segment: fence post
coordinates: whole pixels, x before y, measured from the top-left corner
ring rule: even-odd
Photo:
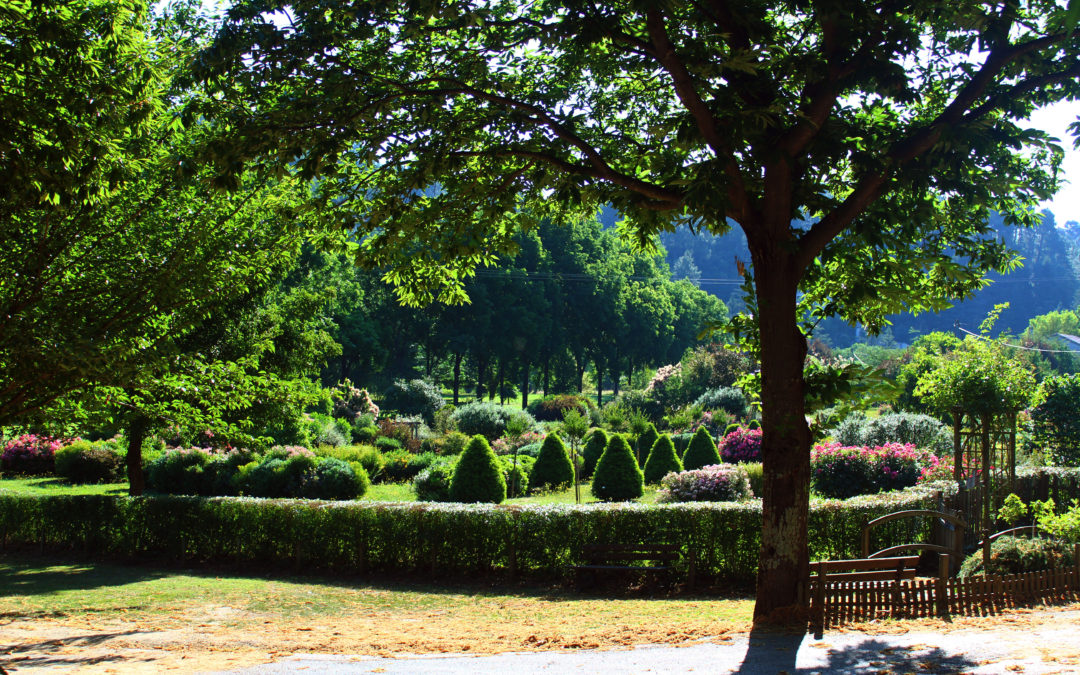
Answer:
[[[984,576],[989,574],[989,569],[991,561],[991,553],[990,530],[987,528],[983,528],[983,544],[982,549],[984,566],[983,567],[983,572]]]
[[[950,571],[950,556],[942,553],[939,557],[939,564],[938,575],[936,581],[936,608],[938,616],[943,617],[947,616],[949,612],[949,608],[947,593],[947,582]]]
[[[825,601],[826,567],[824,562],[819,562],[818,566],[817,583],[814,589],[814,617],[817,623],[816,635],[819,639],[823,634],[826,619],[825,606]]]

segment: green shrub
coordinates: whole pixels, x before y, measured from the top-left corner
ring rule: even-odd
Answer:
[[[1080,374],[1047,377],[1040,385],[1035,399],[1041,401],[1032,409],[1031,414],[1035,438],[1042,446],[1048,448],[1051,460],[1058,466],[1080,466]]]
[[[984,574],[1008,575],[1066,567],[1074,564],[1072,546],[1059,540],[1002,536],[991,544],[990,568],[984,571],[982,550],[978,551],[967,558],[961,567],[959,577],[966,577]]]
[[[736,422],[727,425],[723,433],[724,437],[731,433],[740,429],[741,425]]]
[[[719,387],[705,392],[695,400],[694,405],[708,411],[716,411],[721,410],[740,418],[745,417],[748,410],[748,403],[741,389],[734,387]]]
[[[573,483],[574,475],[573,467],[565,445],[557,433],[552,432],[544,439],[539,455],[536,460],[529,478],[528,487],[529,491],[544,489],[561,489]]]
[[[607,446],[597,463],[592,482],[592,495],[604,501],[626,501],[640,498],[644,493],[644,477],[630,449],[629,444],[624,436],[616,434],[611,437]]]
[[[603,429],[597,428],[589,432],[582,454],[583,465],[582,468],[582,478],[587,479],[594,473],[596,464],[606,448],[609,438],[607,433]]]
[[[549,394],[540,399],[534,399],[528,406],[528,411],[536,421],[561,421],[567,410],[576,410],[588,418],[590,408],[596,406],[589,398],[573,394]]]
[[[412,485],[418,501],[445,502],[450,502],[450,486],[453,473],[459,458],[455,456],[449,456],[438,459],[418,474],[413,481]]]
[[[436,413],[443,407],[444,403],[440,389],[432,383],[419,379],[407,381],[399,379],[394,381],[384,394],[383,402],[384,408],[390,408],[405,416],[419,415],[429,425],[434,424]]]
[[[386,461],[382,453],[372,445],[355,445],[337,448],[323,447],[314,451],[317,457],[333,457],[349,463],[359,463],[371,480],[378,481],[383,472]]]
[[[542,448],[542,442],[536,442],[521,446],[517,451],[518,456],[528,456],[535,460],[539,455]]]
[[[393,438],[381,436],[374,440],[375,448],[384,453],[388,453],[396,451],[405,451],[403,445],[400,440]]]
[[[433,453],[414,454],[403,450],[394,450],[384,454],[385,463],[381,476],[382,482],[408,482],[412,480],[423,470],[432,464],[439,457]]]
[[[868,418],[860,414],[851,415],[830,432],[836,441],[845,446],[881,446],[892,443],[910,444],[933,451],[939,454],[950,453],[952,449],[952,433],[950,428],[931,416],[912,413],[890,413],[874,418]]]
[[[641,465],[644,463],[648,456],[659,435],[654,424],[650,422],[644,432],[635,439],[635,457]]]
[[[119,479],[122,475],[123,457],[105,444],[79,440],[59,449],[54,456],[55,473],[72,483],[79,484],[108,482]]]
[[[659,483],[664,476],[671,472],[683,472],[683,466],[676,453],[670,437],[665,433],[656,440],[649,453],[643,470],[644,482],[651,484]]]
[[[310,467],[298,474],[295,496],[306,498],[338,501],[355,499],[364,495],[370,486],[370,480],[365,470],[358,464],[354,465],[336,458],[330,457],[319,460],[308,458],[312,463]],[[305,462],[297,460],[297,467]]]
[[[146,478],[147,488],[152,491],[167,494],[206,495],[211,493],[212,472],[206,471],[212,460],[210,453],[198,448],[170,450],[149,463],[146,468]]]
[[[313,446],[328,446],[335,447],[348,445],[352,440],[352,425],[344,419],[339,419],[317,413],[310,413],[309,434]]]
[[[763,464],[759,462],[754,463],[745,463],[741,466],[746,470],[753,495],[762,498],[764,490],[764,479]]]
[[[701,468],[705,466],[720,464],[721,462],[717,447],[706,428],[700,427],[695,433],[687,449],[682,458],[682,463],[685,470],[691,470]]]
[[[450,496],[453,501],[472,503],[477,502],[500,503],[506,499],[506,484],[502,473],[499,469],[496,457],[486,439],[478,433],[469,443],[457,464],[453,473],[450,489]]]
[[[759,429],[761,428],[759,420],[753,419],[747,423],[747,428],[752,429]]]
[[[517,498],[525,495],[532,469],[537,459],[526,455],[519,455],[516,459],[516,466],[513,456],[497,455],[500,470],[502,471],[507,489],[507,498]]]
[[[465,434],[470,436],[478,434],[485,436],[490,442],[500,437],[505,433],[507,421],[512,417],[519,417],[523,420],[525,428],[529,429],[535,426],[535,420],[525,411],[502,406],[489,402],[476,401],[460,407],[451,415],[451,420],[458,430]]]

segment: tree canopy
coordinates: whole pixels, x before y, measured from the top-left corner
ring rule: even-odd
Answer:
[[[1017,262],[1001,243],[988,236],[988,210],[997,209],[1009,223],[1033,223],[1032,205],[1055,188],[1060,148],[1020,123],[1038,105],[1077,96],[1080,71],[1074,16],[1054,0],[1006,2],[911,0],[879,4],[852,0],[585,3],[567,0],[384,3],[282,2],[259,0],[233,5],[212,48],[202,53],[194,74],[214,91],[194,113],[210,116],[223,136],[212,158],[222,168],[250,162],[319,179],[319,198],[359,240],[366,261],[395,265],[388,276],[408,299],[459,298],[465,277],[539,219],[610,205],[626,216],[625,229],[646,244],[657,232],[680,226],[717,233],[737,224],[746,234],[756,297],[754,328],[760,336],[765,471],[763,540],[757,616],[792,611],[805,596],[810,433],[805,422],[803,364],[807,345],[799,311],[877,326],[888,313],[940,308],[980,287],[986,269],[1007,270]]]

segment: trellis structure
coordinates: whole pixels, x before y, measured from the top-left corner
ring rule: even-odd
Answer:
[[[998,508],[1008,494],[1015,490],[1016,411],[979,415],[968,414],[957,408],[953,413],[954,478],[960,488],[955,507],[962,512],[970,525],[969,535],[975,537],[985,534],[992,527]]]

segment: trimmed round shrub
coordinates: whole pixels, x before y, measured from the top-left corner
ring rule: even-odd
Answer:
[[[55,473],[72,483],[82,484],[108,482],[120,478],[123,464],[123,457],[107,445],[80,440],[67,445],[56,452],[54,457]]]
[[[404,450],[394,450],[383,454],[385,461],[381,478],[382,482],[408,482],[412,480],[422,471],[438,459],[438,455],[430,452],[418,454],[414,454]]]
[[[639,464],[643,464],[646,460],[659,435],[654,424],[650,422],[645,431],[635,439],[635,458],[639,460]]]
[[[354,445],[338,448],[321,448],[315,451],[316,455],[322,457],[333,457],[351,463],[356,463],[362,466],[370,480],[378,480],[383,472],[386,461],[382,453],[372,445]]]
[[[896,490],[915,485],[923,468],[932,464],[932,452],[919,450],[912,444],[894,443],[876,447],[846,447],[834,442],[815,446],[811,452],[811,489],[820,495],[833,498],[847,498],[857,495]]]
[[[739,428],[725,435],[719,445],[719,455],[724,463],[761,462],[761,453],[762,431],[759,429]]]
[[[704,410],[711,411],[722,410],[737,417],[745,417],[748,409],[748,404],[743,391],[736,387],[719,387],[705,392],[695,400],[694,405],[699,406]]]
[[[747,427],[750,429],[760,429],[760,423],[757,419],[753,419],[748,422]]]
[[[604,501],[626,501],[640,498],[644,493],[644,477],[625,437],[619,434],[612,435],[604,452],[597,462],[592,481],[592,495]]]
[[[984,574],[1006,575],[1040,571],[1071,566],[1075,564],[1072,545],[1052,539],[1003,536],[991,543],[990,569],[984,569],[982,550],[978,551],[967,558],[962,565],[959,574],[960,578]]]
[[[429,426],[434,423],[436,413],[443,407],[444,401],[440,389],[433,384],[421,379],[415,379],[408,381],[399,379],[394,381],[384,394],[383,401],[383,407],[392,409],[405,416],[420,415]]]
[[[551,394],[539,399],[534,399],[528,406],[528,411],[536,421],[561,421],[567,410],[578,410],[583,416],[588,417],[592,401],[586,397],[570,394]]]
[[[535,459],[538,457],[542,447],[542,441],[531,443],[521,446],[517,451],[517,456],[527,456]]]
[[[708,431],[705,427],[700,427],[695,433],[687,449],[682,458],[682,464],[687,471],[721,463],[717,447]]]
[[[951,428],[929,415],[910,413],[890,413],[874,418],[868,418],[860,414],[851,415],[830,433],[836,441],[845,446],[881,446],[893,443],[912,444],[920,448],[930,449],[939,454],[951,452],[953,443]]]
[[[450,486],[454,470],[458,460],[457,456],[439,458],[418,474],[413,481],[412,486],[418,501],[450,502]]]
[[[742,501],[753,497],[748,474],[744,467],[737,465],[712,465],[698,469],[669,474],[662,479],[657,502],[724,501]]]
[[[644,481],[649,484],[659,483],[663,477],[670,473],[683,471],[683,466],[677,455],[670,436],[664,434],[657,439],[650,450],[643,471]]]
[[[574,475],[573,466],[565,445],[557,433],[551,432],[544,440],[529,477],[528,488],[529,492],[542,489],[561,489],[573,483]]]
[[[21,475],[44,475],[52,473],[54,469],[54,454],[64,445],[61,440],[33,434],[25,434],[6,443],[0,457],[0,467],[3,471]]]
[[[210,491],[207,468],[212,461],[210,452],[197,448],[169,450],[146,465],[146,476],[147,488],[152,491],[168,494],[195,495],[206,494]]]
[[[519,454],[516,459],[516,464],[513,456],[497,456],[500,469],[503,473],[505,483],[507,487],[507,498],[521,497],[525,495],[532,469],[536,461],[535,457]]]
[[[449,418],[458,430],[470,436],[479,434],[485,436],[490,442],[504,435],[507,422],[511,417],[520,416],[524,418],[526,429],[535,426],[535,420],[526,412],[521,410],[498,405],[491,402],[475,401],[458,408]]]
[[[486,438],[479,434],[474,436],[459,459],[452,476],[450,488],[450,497],[452,501],[470,503],[479,502],[500,503],[506,499],[506,483],[495,456]]]
[[[591,477],[595,470],[596,463],[605,450],[609,440],[607,432],[600,428],[596,428],[589,433],[582,454],[583,465],[582,468],[582,477],[587,478]]]
[[[298,487],[294,495],[303,498],[340,501],[354,499],[365,494],[370,485],[370,480],[365,470],[361,467],[333,457],[317,460],[314,466],[299,474]]]

